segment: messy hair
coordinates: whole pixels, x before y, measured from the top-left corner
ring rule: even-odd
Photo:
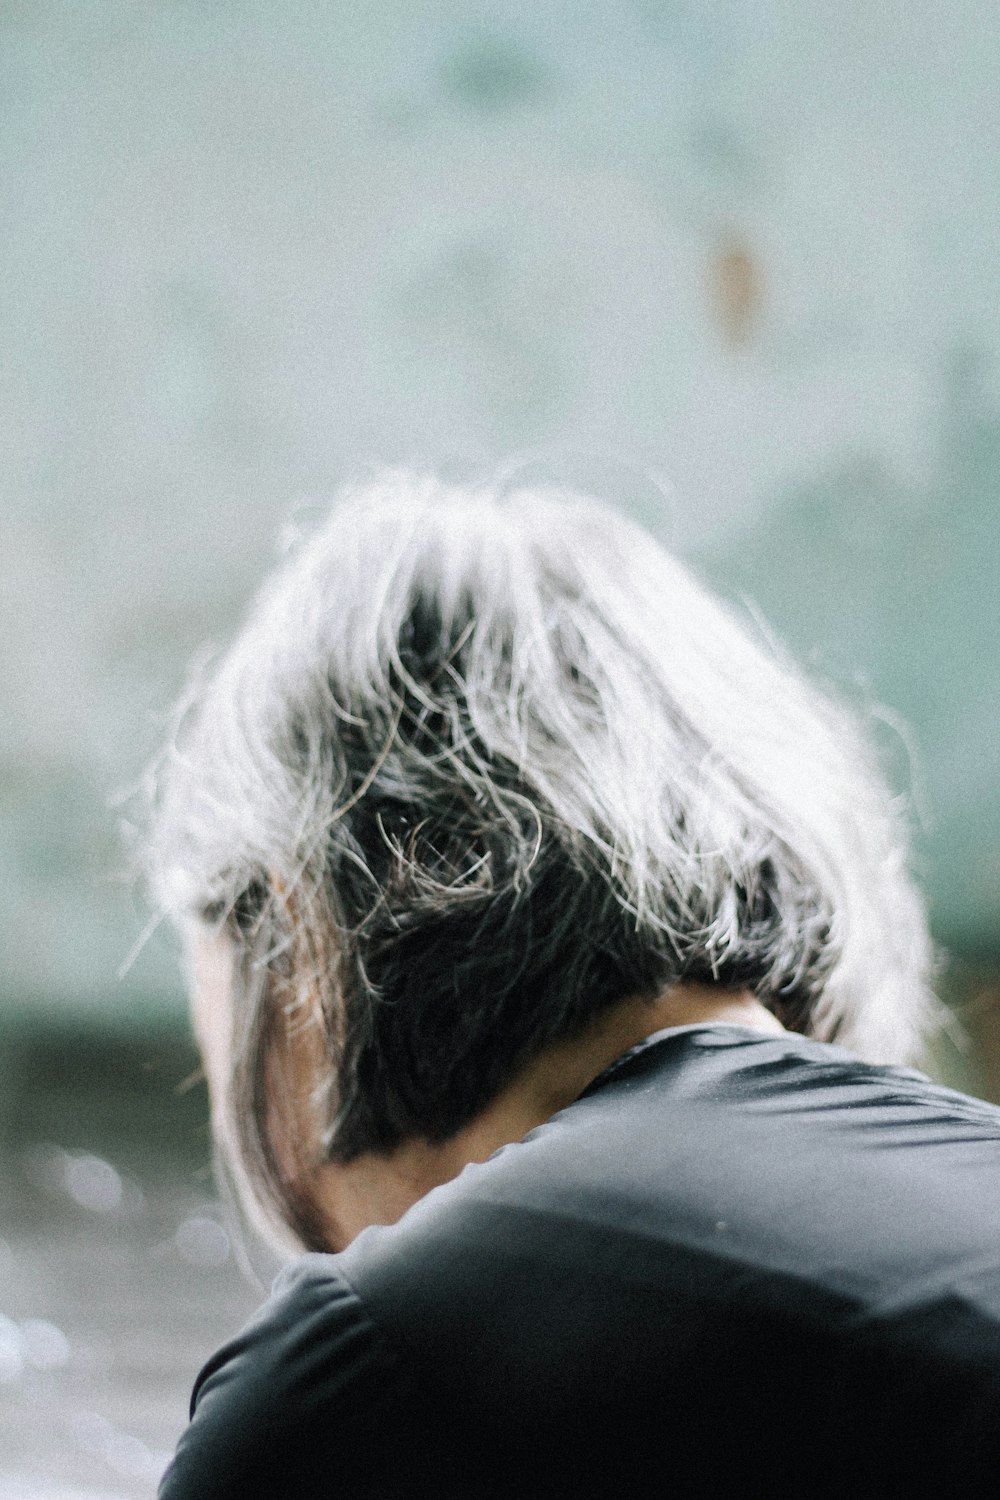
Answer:
[[[395,474],[339,497],[323,527],[270,578],[227,654],[195,686],[157,771],[149,859],[157,904],[180,922],[206,923],[225,932],[233,956],[226,1148],[249,1203],[309,1243],[309,1226],[268,1131],[269,1057],[281,1028],[312,1026],[323,1062],[313,1090],[320,1157],[343,1161],[417,1137],[442,1142],[471,1120],[541,1048],[579,1033],[625,996],[655,997],[682,980],[749,989],[787,1026],[880,1062],[912,1058],[928,1013],[928,942],[922,905],[906,872],[905,830],[852,713],[809,684],[775,649],[755,644],[733,615],[634,523],[592,500],[532,489],[501,495]]]

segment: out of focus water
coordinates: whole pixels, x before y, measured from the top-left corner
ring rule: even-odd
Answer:
[[[182,1040],[117,1043],[69,1035],[0,1040],[0,1500],[132,1500],[152,1496],[185,1421],[190,1387],[201,1362],[257,1306],[264,1292],[239,1269],[230,1229],[213,1187],[203,1086],[182,1086],[197,1064]]]
[[[215,1191],[211,1169],[206,1100],[193,1048],[175,1036],[152,1040],[34,1034],[0,1039],[0,1500],[138,1500],[152,1496],[186,1420],[189,1391],[200,1364],[259,1305],[276,1266],[252,1248],[258,1278],[239,1268],[245,1257]],[[992,975],[972,975],[962,990],[965,1040],[956,1028],[943,1031],[931,1061],[934,1076],[959,1087],[1000,1099],[1000,986]]]

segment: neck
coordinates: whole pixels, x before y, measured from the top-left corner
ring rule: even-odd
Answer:
[[[468,1163],[483,1161],[503,1145],[511,1144],[573,1102],[613,1061],[651,1034],[667,1027],[722,1021],[766,1032],[782,1032],[781,1024],[748,992],[733,992],[700,985],[679,985],[656,999],[627,999],[603,1016],[582,1036],[553,1046],[532,1060],[474,1120],[443,1144],[417,1139],[405,1141],[388,1153],[367,1153],[346,1164],[326,1163],[317,1170],[311,1192],[327,1232],[329,1248],[342,1249],[368,1225],[394,1223],[428,1191],[456,1177]]]

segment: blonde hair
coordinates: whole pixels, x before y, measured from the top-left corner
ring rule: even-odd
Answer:
[[[395,473],[338,498],[325,525],[267,583],[229,651],[191,692],[176,735],[157,765],[149,859],[156,901],[169,915],[224,926],[234,951],[229,1154],[246,1201],[308,1243],[313,1233],[268,1137],[266,1065],[277,1027],[306,1016],[320,1029],[325,1067],[315,1099],[323,1152],[342,1159],[416,1135],[442,1140],[475,1115],[527,1059],[551,1041],[576,1033],[626,994],[655,994],[685,978],[751,988],[788,1025],[877,1062],[912,1059],[929,1013],[929,945],[922,905],[907,874],[902,810],[886,791],[854,716],[749,637],[732,614],[638,527],[591,499],[533,490],[500,495]]]

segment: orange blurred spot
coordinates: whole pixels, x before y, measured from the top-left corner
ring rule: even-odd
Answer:
[[[743,347],[749,342],[758,319],[763,299],[763,280],[760,268],[750,250],[743,245],[731,242],[713,255],[709,267],[709,283],[716,317],[725,338],[732,346]]]

